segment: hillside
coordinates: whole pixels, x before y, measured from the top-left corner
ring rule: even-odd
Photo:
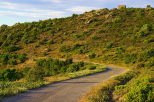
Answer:
[[[28,67],[35,67],[35,61],[36,59],[52,57],[55,58],[65,58],[63,59],[72,58],[79,59],[83,60],[83,61],[87,59],[91,61],[104,63],[105,64],[114,64],[118,65],[131,67],[134,73],[141,73],[138,75],[134,76],[135,83],[138,80],[149,80],[143,84],[149,86],[146,95],[141,92],[141,96],[147,97],[148,94],[152,94],[152,84],[154,80],[153,74],[154,62],[154,9],[134,8],[127,8],[125,9],[110,9],[112,10],[105,9],[95,10],[79,15],[74,14],[70,17],[65,18],[53,19],[29,23],[18,23],[12,26],[2,25],[0,28],[0,69],[5,70],[10,68],[14,68],[19,70],[19,71]],[[134,93],[131,89],[126,89],[128,91],[123,91],[123,94],[129,94],[126,99],[128,102],[132,102],[133,98],[131,101],[128,98]],[[116,100],[124,99],[125,95],[124,97],[121,93]],[[150,99],[145,98],[139,102],[143,102],[146,100],[150,100],[151,96],[148,96]],[[130,79],[127,86],[133,86]],[[147,79],[141,79],[143,74]],[[125,89],[124,87],[118,89]],[[152,102],[151,100],[146,102]],[[138,102],[137,100],[133,102]]]
[[[37,57],[41,57],[47,55],[47,56],[52,55],[52,52],[56,52],[60,54],[60,57],[64,57],[68,55],[80,54],[87,55],[91,54],[96,53],[97,57],[104,61],[120,62],[128,64],[134,64],[140,62],[139,65],[147,65],[153,62],[153,51],[154,37],[153,33],[154,33],[153,27],[154,15],[154,10],[150,10],[131,8],[127,8],[129,9],[124,9],[120,10],[116,9],[111,10],[105,9],[94,11],[89,12],[79,15],[73,15],[72,17],[56,19],[29,23],[24,23],[22,24],[18,23],[13,26],[2,25],[0,29],[0,38],[1,52],[6,53],[11,53],[15,54],[16,53],[21,54],[26,53],[28,56],[28,58]]]

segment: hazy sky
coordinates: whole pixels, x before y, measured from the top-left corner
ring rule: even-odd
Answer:
[[[114,8],[121,4],[127,5],[127,7],[147,7],[145,6],[149,4],[153,6],[154,6],[154,0],[0,0],[0,25],[4,24],[11,25],[18,22],[28,22],[41,20],[51,18],[64,17],[69,16],[75,13],[76,14],[82,13],[86,11],[89,11],[93,9],[110,8]]]

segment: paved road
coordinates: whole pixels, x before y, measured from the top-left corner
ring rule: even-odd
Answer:
[[[31,90],[24,93],[19,94],[15,96],[5,98],[4,100],[3,98],[3,102],[77,102],[79,98],[85,94],[89,91],[91,87],[108,79],[112,77],[120,74],[125,72],[126,70],[121,68],[117,68],[113,66],[107,66],[108,68],[109,69],[105,72],[103,72],[87,76],[73,79],[68,80],[60,82],[53,84],[40,88]]]

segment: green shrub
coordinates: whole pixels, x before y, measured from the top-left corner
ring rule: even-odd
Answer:
[[[120,85],[115,87],[115,91],[120,90],[126,88],[126,85]]]
[[[125,49],[123,47],[120,47],[116,48],[117,53],[121,54],[124,53],[125,53]]]
[[[141,32],[137,32],[137,37],[144,37],[148,35],[146,32],[140,31]]]
[[[149,58],[154,56],[154,48],[151,48],[147,50],[145,54],[146,57]]]
[[[111,42],[107,44],[106,47],[108,49],[113,48],[114,42]]]
[[[105,30],[101,30],[97,31],[98,34],[102,34],[105,33]]]
[[[77,39],[78,39],[84,36],[82,35],[77,34],[73,36]]]
[[[152,26],[148,24],[144,24],[146,25],[143,25],[139,32],[137,32],[137,37],[142,37],[147,36],[152,29]]]
[[[146,39],[145,38],[144,43],[149,43],[154,42],[154,39],[152,38],[150,39]]]
[[[142,26],[141,31],[151,31],[153,29],[152,26],[153,25],[147,24],[146,24]]]
[[[74,50],[78,49],[83,45],[76,43],[78,44],[74,44],[72,49]]]
[[[8,55],[6,54],[0,54],[0,62],[3,64],[7,64],[9,59]]]
[[[54,41],[53,40],[49,40],[47,43],[48,45],[53,44],[54,44]]]
[[[68,66],[68,64],[72,64],[73,63],[73,59],[71,58],[68,59],[67,58],[65,62]]]
[[[89,66],[88,69],[91,70],[95,70],[96,68],[96,66]]]
[[[31,67],[26,67],[22,69],[21,72],[22,72],[24,77],[26,77],[28,72],[31,70]]]
[[[92,59],[96,57],[96,55],[97,54],[93,53],[89,55],[89,58]]]
[[[63,52],[70,52],[71,50],[70,46],[64,45],[60,47],[60,51]]]
[[[1,53],[0,56],[0,63],[4,64],[5,65],[10,64],[11,65],[15,65],[19,63],[19,62],[22,63],[28,58],[26,56],[28,55],[24,54],[17,54],[19,55],[15,54],[3,53]]]
[[[14,81],[19,79],[22,78],[23,74],[22,76],[22,73],[19,72],[15,69],[6,69],[8,70],[1,71],[0,74],[0,80],[3,81]]]
[[[22,64],[27,58],[27,54],[20,54],[22,55],[18,55],[18,58]]]
[[[127,64],[131,63],[135,63],[137,59],[137,54],[127,54],[125,57],[125,63]]]
[[[124,19],[120,17],[116,17],[118,18],[115,18],[111,21],[114,23],[119,23]]]
[[[84,54],[85,52],[81,49],[80,48],[77,52],[77,54]]]
[[[40,67],[34,67],[36,68],[31,68],[28,73],[27,72],[26,79],[29,81],[35,81],[33,82],[43,80],[44,74],[44,72],[42,68]]]
[[[126,102],[150,102],[148,99],[148,95],[149,95],[152,89],[152,86],[150,84],[149,78],[144,77],[140,80],[136,81],[132,87],[131,87],[129,92],[125,95],[125,98]]]
[[[49,54],[47,52],[43,52],[43,56],[47,56]]]
[[[80,67],[84,67],[85,63],[81,61],[82,62],[77,62],[77,65]]]
[[[128,72],[120,76],[115,77],[115,80],[117,80],[123,83],[125,83],[132,79],[133,78],[138,75],[138,72],[132,71],[128,71]]]
[[[0,32],[5,31],[8,27],[8,25],[4,24],[0,26]]]
[[[71,58],[64,60],[66,61],[62,61],[55,59],[49,58],[47,59],[41,59],[37,60],[36,67],[40,69],[42,73],[42,74],[44,77],[47,76],[51,76],[59,74],[64,74],[66,72],[74,72],[79,70],[81,69],[79,68],[84,66],[84,63],[83,62],[73,63],[73,59]]]
[[[24,39],[23,38],[23,42],[26,44],[34,43],[35,42],[37,38],[35,37],[28,37]]]
[[[146,67],[150,67],[149,68],[153,66],[154,66],[154,61],[149,61],[146,65]]]
[[[3,49],[7,52],[13,52],[19,50],[19,48],[14,45],[11,45],[6,47]]]
[[[46,44],[47,40],[48,39],[43,39],[39,41],[40,46],[41,45]]]
[[[145,64],[143,63],[138,63],[136,67],[137,68],[144,68],[145,66]]]
[[[79,65],[75,64],[71,65],[67,70],[67,72],[74,72],[79,71],[80,68]]]
[[[13,65],[17,65],[17,61],[14,59],[10,59],[8,62],[8,64]]]
[[[95,36],[91,38],[93,39],[91,40],[97,40],[101,38],[97,36]]]

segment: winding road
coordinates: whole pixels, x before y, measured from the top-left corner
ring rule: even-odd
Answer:
[[[109,66],[109,65],[107,66],[108,70],[107,71],[91,75],[78,78],[68,80],[59,82],[36,89],[30,90],[24,93],[19,94],[14,96],[4,98],[2,101],[5,102],[77,102],[80,98],[80,97],[84,95],[89,91],[91,87],[97,84],[105,81],[114,76],[116,76],[122,73],[126,72],[126,69],[122,68],[118,68],[114,66]]]

